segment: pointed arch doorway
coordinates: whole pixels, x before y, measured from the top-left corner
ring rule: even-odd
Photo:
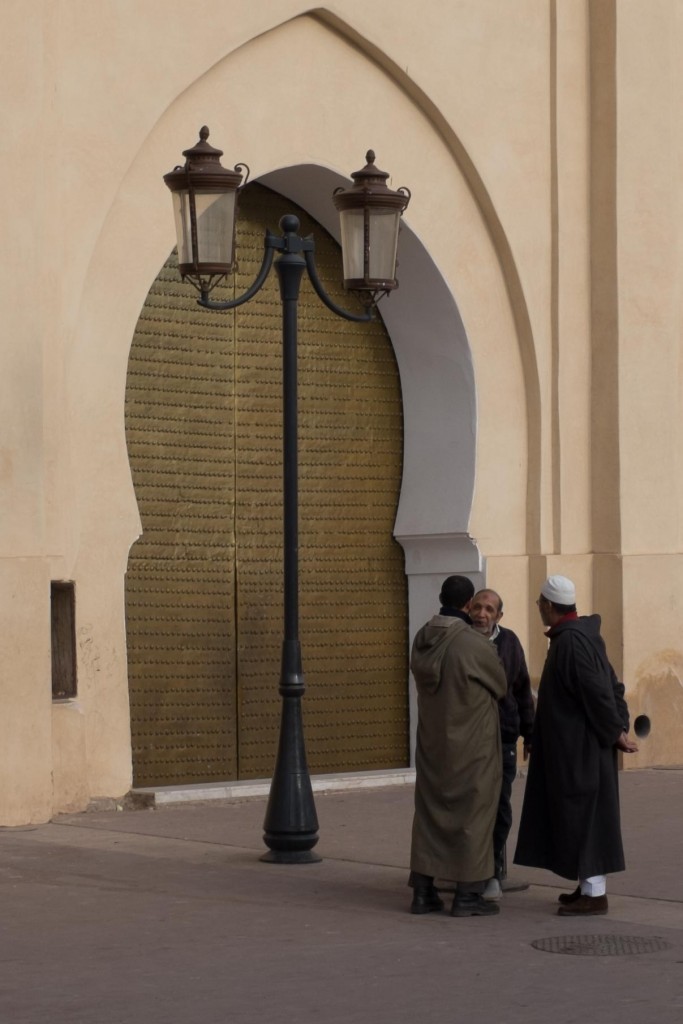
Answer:
[[[130,353],[126,393],[127,448],[144,532],[131,551],[125,585],[134,781],[136,785],[172,785],[269,776],[273,767],[279,722],[278,681],[282,619],[281,458],[281,320],[276,278],[272,275],[260,297],[226,315],[201,311],[179,279],[171,256],[150,291],[138,323]],[[402,550],[392,536],[401,481],[403,436],[400,385],[391,343],[382,324],[352,325],[326,311],[306,282],[302,290],[299,341],[301,635],[307,691],[304,706],[309,766],[316,773],[404,766],[408,759],[407,600]],[[241,194],[238,246],[240,265],[231,286],[238,295],[252,281],[261,262],[263,233],[286,212],[298,212],[304,234],[315,231],[318,269],[328,291],[344,305],[340,251],[328,234],[288,200],[254,183]]]

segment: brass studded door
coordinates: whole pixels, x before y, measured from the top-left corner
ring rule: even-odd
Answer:
[[[130,552],[126,586],[129,677],[135,785],[166,785],[270,776],[274,765],[279,723],[278,681],[282,630],[282,481],[281,306],[274,272],[257,298],[229,313],[211,313],[197,307],[192,289],[179,281],[174,255],[162,270],[145,303],[131,348],[126,395],[126,424],[130,462],[144,532]],[[400,386],[392,348],[382,324],[352,324],[327,311],[304,278],[300,303],[299,342],[300,620],[306,692],[303,709],[309,767],[314,772],[353,771],[406,765],[408,754],[406,586],[401,548],[391,537],[403,466]],[[244,292],[260,266],[265,227],[275,230],[283,213],[297,212],[303,234],[315,232],[317,265],[328,292],[342,305],[350,304],[341,287],[340,249],[321,227],[278,195],[254,183],[241,194],[237,244],[240,264],[229,294]]]

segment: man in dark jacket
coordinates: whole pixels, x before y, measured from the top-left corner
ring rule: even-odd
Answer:
[[[512,823],[512,809],[511,802],[512,786],[517,774],[517,741],[521,735],[524,742],[524,759],[527,759],[531,741],[534,717],[534,706],[529,675],[522,645],[514,632],[499,625],[503,614],[503,601],[498,593],[490,589],[483,589],[474,595],[470,608],[470,615],[474,628],[493,643],[503,666],[507,680],[507,692],[498,705],[501,731],[503,776],[493,835],[494,875],[488,882],[484,894],[484,899],[495,900],[502,895],[501,881],[505,876],[505,848]]]
[[[544,868],[579,883],[574,893],[560,895],[559,915],[590,915],[607,913],[606,875],[624,869],[619,809],[617,751],[634,752],[638,748],[628,737],[629,720],[623,685],[619,683],[608,660],[597,615],[577,617],[574,584],[564,576],[550,576],[543,585],[537,602],[550,644],[539,687],[529,769],[514,863]]]

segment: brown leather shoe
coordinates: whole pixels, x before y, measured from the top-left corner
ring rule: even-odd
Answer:
[[[581,896],[581,889],[579,884],[576,889],[571,893],[563,893],[559,895],[558,902],[564,905],[570,904],[576,902]]]
[[[595,897],[582,895],[572,903],[559,906],[557,913],[561,916],[572,916],[603,915],[608,912],[608,900],[606,895]]]

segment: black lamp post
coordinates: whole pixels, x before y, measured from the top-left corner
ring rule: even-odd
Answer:
[[[179,270],[200,292],[199,304],[207,309],[229,310],[250,300],[262,288],[278,252],[275,268],[279,279],[282,306],[283,360],[284,631],[279,689],[282,699],[279,746],[264,824],[264,842],[269,848],[261,860],[282,863],[314,862],[322,859],[312,851],[318,840],[318,825],[306,757],[300,700],[305,690],[299,638],[298,575],[297,334],[297,307],[301,280],[305,269],[319,298],[333,312],[349,321],[371,321],[373,308],[380,298],[398,285],[395,275],[397,241],[401,216],[411,196],[406,188],[393,191],[386,186],[387,173],[375,168],[373,151],[368,151],[366,166],[353,174],[353,186],[335,191],[334,202],[340,213],[345,288],[356,293],[367,310],[359,315],[340,308],[326,293],[316,271],[313,237],[300,237],[298,217],[289,214],[280,219],[281,237],[266,231],[262,266],[255,280],[242,296],[222,303],[208,299],[212,289],[233,267],[237,192],[242,185],[242,164],[228,171],[219,164],[222,152],[208,144],[209,129],[202,127],[198,144],[183,152],[187,162],[163,177],[173,197],[178,239]]]

